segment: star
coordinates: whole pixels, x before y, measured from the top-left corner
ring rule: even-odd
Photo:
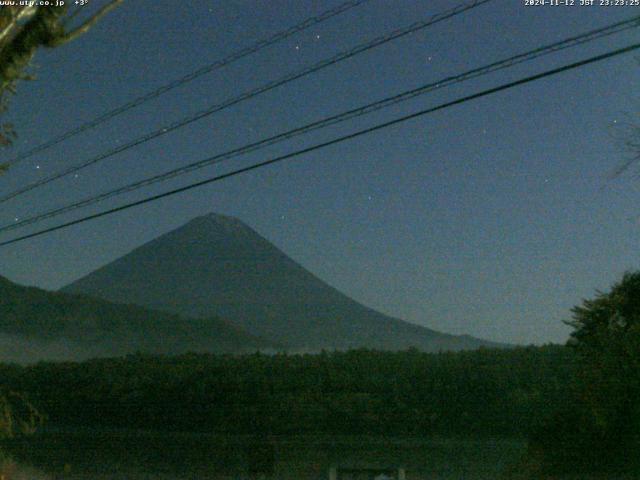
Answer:
[[[36,169],[40,169],[40,165],[36,165],[35,169],[36,167]]]
[[[299,45],[296,45],[295,48],[297,50],[301,49],[300,48]]]

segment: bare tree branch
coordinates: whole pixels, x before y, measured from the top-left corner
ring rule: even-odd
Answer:
[[[113,0],[104,6],[97,12],[82,24],[73,30],[55,38],[51,46],[58,46],[68,42],[74,40],[85,33],[105,15],[122,3],[125,0]]]
[[[37,7],[32,5],[30,6],[25,6],[17,8],[17,13],[12,13],[16,10],[9,10],[10,19],[0,32],[0,47],[4,43],[11,38],[14,33],[19,22],[35,14]]]
[[[629,154],[623,163],[616,168],[609,176],[610,180],[616,178],[627,172],[634,164],[640,163],[640,126],[631,120],[624,122],[618,122],[612,135],[615,141],[621,148],[621,149]]]
[[[74,9],[73,13],[72,13],[64,18],[63,22],[65,29],[68,27],[71,22],[78,14],[82,12],[82,8],[79,7]]]
[[[104,16],[125,0],[111,0],[99,10],[76,28],[69,30],[67,27],[80,9],[68,16],[68,6],[40,6],[30,5],[18,7],[7,7],[0,9],[0,115],[6,111],[8,99],[7,94],[14,93],[16,85],[20,80],[29,80],[34,78],[26,73],[26,71],[38,49],[42,47],[56,47],[76,39],[88,31]],[[10,145],[16,136],[13,126],[9,124],[0,124],[0,147]],[[6,169],[6,165],[0,164],[0,176]]]

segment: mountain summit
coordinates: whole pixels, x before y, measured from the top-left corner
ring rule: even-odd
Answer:
[[[290,258],[251,228],[236,218],[210,213],[192,220],[181,227],[145,244],[122,257],[64,288],[65,292],[82,293],[119,303],[133,304],[190,317],[200,318],[215,315],[237,325],[250,333],[297,350],[343,349],[360,347],[393,350],[415,347],[427,351],[471,349],[495,344],[467,336],[448,335],[384,315],[358,303],[322,281]]]

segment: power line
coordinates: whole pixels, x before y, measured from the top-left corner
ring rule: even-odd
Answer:
[[[592,41],[640,26],[640,15],[600,28],[494,62],[485,66],[473,69],[458,75],[448,77],[357,108],[352,109],[258,141],[148,178],[60,207],[11,223],[0,225],[0,232],[9,231],[29,225],[129,192],[208,166],[248,153],[253,152],[288,139],[365,115],[444,87],[459,83],[491,73],[565,49]]]
[[[108,151],[62,171],[31,183],[10,193],[0,197],[0,204],[36,188],[81,170],[100,161],[171,132],[244,101],[311,74],[404,36],[411,34],[494,0],[474,0],[466,4],[461,4],[454,8],[438,14],[433,15],[426,20],[416,22],[407,27],[395,30],[387,34],[330,57],[300,71],[292,73],[208,108],[202,111],[139,137],[124,145],[116,147]]]
[[[172,81],[105,113],[37,146],[25,152],[6,162],[6,166],[12,166],[23,160],[48,149],[68,139],[97,126],[121,114],[198,78],[219,69],[270,46],[282,41],[298,33],[363,4],[371,0],[351,0],[341,4],[318,15],[307,19],[300,23],[255,43]]]
[[[448,102],[361,130],[287,154],[219,175],[137,201],[90,215],[0,243],[0,247],[12,244],[59,230],[151,202],[241,174],[271,165],[333,145],[338,144],[374,132],[441,110],[521,85],[610,58],[621,55],[640,48],[640,42],[632,45],[615,50],[577,62],[514,81]]]

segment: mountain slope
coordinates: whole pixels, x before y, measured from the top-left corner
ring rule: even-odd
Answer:
[[[195,317],[216,315],[229,320],[251,333],[297,349],[311,350],[362,347],[394,350],[415,347],[428,351],[468,349],[492,344],[472,337],[448,335],[386,316],[356,302],[325,283],[306,270],[245,224],[233,217],[211,214],[194,219],[183,226],[148,243],[66,287],[63,291],[83,293],[121,303],[132,303],[159,310]]]
[[[173,314],[153,311],[133,305],[120,305],[84,296],[50,292],[36,288],[19,286],[0,276],[0,360],[21,361],[79,359],[97,356],[112,356],[136,352],[177,354],[189,351],[208,352],[230,352],[251,351],[269,346],[268,344],[217,318],[185,319]]]

